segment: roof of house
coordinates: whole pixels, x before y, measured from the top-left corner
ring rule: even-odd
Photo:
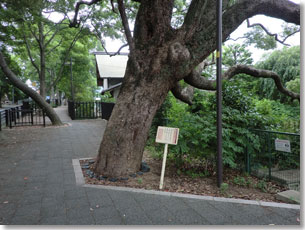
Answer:
[[[118,55],[112,56],[104,52],[94,52],[94,53],[96,57],[96,61],[98,74],[98,78],[123,78],[124,76],[128,58],[128,54],[126,53],[122,53]],[[112,54],[114,53],[109,53]]]

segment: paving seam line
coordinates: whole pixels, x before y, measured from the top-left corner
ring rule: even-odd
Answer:
[[[187,198],[213,201],[222,202],[237,203],[242,204],[255,205],[273,207],[283,208],[296,209],[300,209],[300,205],[283,203],[269,202],[252,200],[248,200],[231,198],[218,197],[187,194],[178,193],[174,192],[168,192],[152,190],[141,189],[125,187],[98,185],[86,184],[85,181],[80,164],[80,160],[87,160],[93,158],[80,158],[78,159],[72,159],[72,164],[74,168],[75,176],[77,185],[80,186],[91,188],[106,189],[110,190],[125,191],[132,192],[149,194],[154,195],[173,196],[174,197]]]

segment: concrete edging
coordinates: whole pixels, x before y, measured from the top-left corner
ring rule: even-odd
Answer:
[[[230,198],[207,196],[187,194],[172,192],[168,192],[152,190],[139,189],[135,188],[126,187],[98,185],[85,184],[85,181],[82,172],[79,160],[87,160],[93,158],[80,158],[78,159],[72,159],[72,164],[74,168],[75,176],[77,185],[90,188],[106,189],[110,190],[125,191],[132,192],[149,194],[154,195],[173,196],[174,197],[187,198],[203,200],[207,200],[219,202],[224,202],[244,204],[264,206],[271,207],[285,208],[294,209],[300,209],[300,205],[283,203],[249,200]]]

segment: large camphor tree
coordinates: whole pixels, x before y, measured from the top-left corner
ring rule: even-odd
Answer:
[[[179,99],[191,104],[191,98],[188,93],[192,91],[189,87],[182,87],[179,82],[183,80],[189,85],[200,89],[215,90],[216,86],[215,81],[207,79],[201,76],[200,71],[205,65],[204,61],[216,48],[216,0],[190,0],[181,26],[173,28],[173,17],[176,0],[136,0],[138,4],[133,33],[130,28],[125,5],[131,1],[116,0],[111,2],[114,12],[118,10],[130,52],[123,83],[110,119],[108,123],[99,149],[95,171],[96,173],[114,177],[130,174],[139,170],[145,145],[154,115],[170,91]],[[252,16],[260,14],[281,19],[289,23],[300,24],[300,6],[287,0],[254,0],[239,0],[233,1],[223,0],[223,40],[227,39],[232,32],[244,21]],[[223,78],[230,78],[240,73],[245,73],[254,77],[272,78],[281,92],[295,99],[299,99],[299,95],[288,90],[281,84],[280,77],[274,72],[256,69],[245,65],[236,65],[225,71]],[[81,5],[88,5],[99,4],[103,1],[94,0],[90,1],[80,1],[76,4],[74,21],[69,26],[78,26],[78,15]]]

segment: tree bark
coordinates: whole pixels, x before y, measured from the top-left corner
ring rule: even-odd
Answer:
[[[46,114],[49,118],[51,121],[53,125],[62,125],[62,123],[60,119],[52,107],[37,93],[20,80],[10,69],[7,65],[4,57],[1,51],[0,52],[0,65],[2,70],[6,76],[13,85],[18,88],[31,98],[37,103],[39,107],[45,110]]]
[[[151,124],[154,116],[157,110],[161,105],[170,89],[170,81],[166,80],[167,75],[159,76],[142,74],[134,75],[132,68],[133,64],[129,60],[125,79],[110,118],[107,125],[99,150],[95,172],[99,174],[111,177],[127,176],[131,173],[139,171],[145,144],[147,140]]]
[[[40,70],[39,74],[40,90],[40,94],[43,99],[46,100],[46,81],[45,77],[46,73],[46,69],[45,52],[45,41],[43,32],[44,30],[43,24],[41,20],[38,22],[39,36],[39,41],[40,59]]]

